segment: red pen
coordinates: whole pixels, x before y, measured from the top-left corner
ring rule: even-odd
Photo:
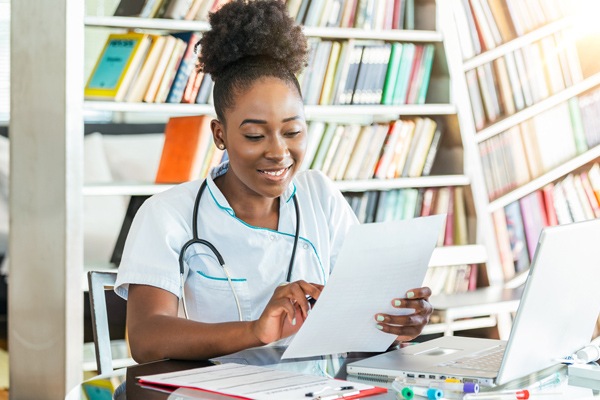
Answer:
[[[530,391],[523,389],[525,390],[511,390],[501,391],[482,393],[471,393],[467,394],[462,398],[465,400],[471,399],[472,400],[482,400],[486,399],[503,400],[524,400],[529,399]]]

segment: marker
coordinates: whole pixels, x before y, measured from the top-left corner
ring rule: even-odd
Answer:
[[[449,391],[467,393],[479,393],[479,384],[475,382],[461,382],[455,379],[440,380],[419,378],[396,378],[395,382],[399,383],[403,386],[410,386],[414,385],[424,387],[428,387],[439,388],[445,391]]]
[[[431,400],[435,400],[440,399],[443,395],[443,391],[437,388],[430,388],[414,386],[411,388],[414,394],[420,396],[425,397]]]
[[[319,390],[318,391],[305,393],[305,397],[312,397],[320,394],[321,393],[328,391],[342,391],[353,390],[355,386],[342,386],[338,387],[334,387],[336,388],[329,387],[325,387]]]
[[[414,397],[414,391],[409,387],[403,387],[399,392],[397,397],[400,398],[400,394],[404,399],[408,400],[412,400]]]
[[[530,394],[528,390],[514,390],[510,391],[500,391],[483,393],[471,394],[467,394],[462,398],[465,400],[482,400],[486,399],[501,400],[524,400],[529,399]]]

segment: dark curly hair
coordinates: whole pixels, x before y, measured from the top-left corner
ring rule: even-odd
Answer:
[[[307,41],[301,29],[288,14],[283,0],[234,0],[222,6],[217,12],[209,14],[211,29],[203,34],[196,46],[200,46],[199,66],[202,71],[211,75],[214,82],[213,95],[216,114],[221,121],[225,122],[223,112],[234,105],[234,96],[240,92],[247,89],[258,79],[265,77],[276,77],[294,86],[301,96],[301,90],[295,75],[306,66],[307,50]]]

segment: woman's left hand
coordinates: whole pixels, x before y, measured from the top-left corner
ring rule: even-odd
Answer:
[[[392,306],[399,309],[414,309],[413,313],[406,315],[395,315],[379,313],[374,316],[377,323],[377,328],[385,332],[397,335],[397,341],[403,342],[412,340],[418,336],[428,322],[433,310],[433,308],[428,300],[431,295],[431,290],[427,287],[408,290],[405,298],[397,298],[392,300]]]

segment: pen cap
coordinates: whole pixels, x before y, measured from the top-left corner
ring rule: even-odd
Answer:
[[[463,392],[466,393],[478,393],[479,391],[479,387],[478,383],[472,382],[465,382],[463,386]]]
[[[586,363],[597,361],[600,357],[600,347],[595,344],[590,344],[576,352],[576,358]]]

